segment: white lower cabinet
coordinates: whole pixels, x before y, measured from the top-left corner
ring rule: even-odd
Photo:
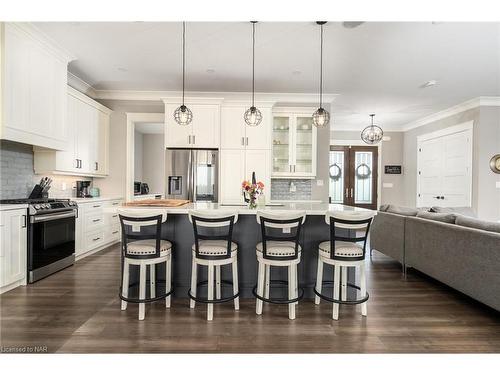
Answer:
[[[104,248],[120,240],[120,227],[117,209],[121,205],[121,200],[108,200],[110,201],[88,202],[78,202],[79,210],[79,214],[76,223],[76,249],[75,253],[77,260],[87,255],[91,252]]]
[[[244,204],[241,186],[243,180],[251,180],[252,172],[255,172],[257,181],[263,182],[265,186],[263,194],[270,195],[270,171],[271,167],[270,154],[270,150],[258,150],[242,149],[238,150],[230,149],[220,151],[220,187],[220,203],[225,204]]]
[[[2,210],[0,213],[0,293],[7,291],[21,285],[26,285],[27,263],[27,209],[13,209],[11,210]]]

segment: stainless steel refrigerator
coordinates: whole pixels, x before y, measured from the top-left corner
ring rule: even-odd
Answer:
[[[187,199],[193,202],[199,201],[214,202],[218,202],[218,167],[219,159],[218,150],[210,149],[167,149],[165,154],[166,160],[165,164],[166,168],[167,188],[166,197],[173,199]]]

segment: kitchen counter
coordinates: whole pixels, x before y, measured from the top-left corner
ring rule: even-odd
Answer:
[[[27,209],[29,205],[25,204],[0,204],[0,211],[12,210],[19,209]]]
[[[173,245],[173,275],[174,295],[181,298],[185,298],[190,285],[192,246],[194,242],[193,227],[189,220],[187,213],[191,209],[232,210],[239,212],[239,218],[233,229],[233,241],[238,244],[238,264],[240,295],[244,298],[253,298],[252,290],[256,283],[257,274],[256,245],[261,239],[261,229],[254,216],[259,209],[250,209],[246,206],[229,206],[210,203],[191,203],[184,206],[168,208],[162,207],[126,207],[132,209],[151,210],[151,215],[166,210],[168,214],[166,222],[162,224],[162,238],[171,241]],[[317,264],[318,247],[319,243],[329,239],[330,229],[326,223],[324,216],[327,211],[341,212],[353,218],[362,213],[371,213],[375,215],[376,211],[335,204],[307,203],[289,203],[278,206],[274,205],[263,208],[275,211],[292,210],[303,210],[308,215],[301,232],[302,257],[298,270],[300,284],[304,289],[306,299],[314,297],[313,288],[315,284]],[[287,273],[285,267],[273,267],[273,279],[287,280]],[[287,292],[282,286],[277,286],[272,295],[285,297]],[[324,274],[324,280],[332,280],[332,267],[325,267]],[[222,280],[230,280],[230,268],[222,268]],[[206,267],[199,267],[199,280],[206,280]],[[131,282],[139,280],[136,270],[131,270]],[[157,275],[164,275],[164,265],[157,265]],[[223,285],[223,296],[231,293],[230,287]],[[348,274],[350,282],[354,283],[352,269]],[[206,286],[199,291],[206,296]],[[328,294],[332,288],[326,288]],[[350,297],[354,297],[351,290]]]
[[[88,203],[96,202],[114,200],[123,200],[123,197],[117,196],[107,196],[109,197],[104,196],[105,197],[80,198],[76,198],[76,197],[69,198],[70,199],[78,203],[83,203],[90,202]],[[67,198],[65,198],[65,199],[69,199]]]
[[[296,210],[305,211],[307,215],[325,215],[326,211],[342,212],[350,216],[355,216],[362,213],[372,212],[375,216],[376,211],[339,204],[317,203],[307,203],[303,202],[299,203],[271,203],[270,205],[263,207],[259,207],[256,209],[250,209],[245,205],[230,205],[214,203],[208,203],[198,202],[196,203],[191,203],[178,207],[150,207],[146,206],[134,207],[126,207],[133,209],[135,208],[157,210],[165,210],[170,214],[186,214],[191,210],[202,210],[206,209],[211,210],[220,210],[235,211],[240,215],[255,215],[257,211],[262,210],[283,211]]]

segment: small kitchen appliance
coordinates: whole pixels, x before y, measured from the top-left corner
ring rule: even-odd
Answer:
[[[90,193],[90,189],[91,181],[76,181],[76,196],[79,198],[89,198],[93,196]]]

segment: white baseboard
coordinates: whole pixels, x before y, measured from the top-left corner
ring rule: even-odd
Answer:
[[[26,279],[22,279],[2,287],[0,287],[0,294],[2,294],[16,288],[20,286],[26,285]]]
[[[118,240],[116,241],[110,242],[94,249],[79,255],[75,257],[75,261],[78,261],[90,255],[92,255],[109,247],[115,244],[120,242],[120,240]]]

